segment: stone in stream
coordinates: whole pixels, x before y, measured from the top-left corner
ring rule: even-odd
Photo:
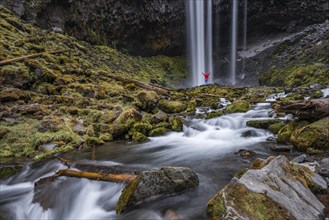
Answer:
[[[285,145],[275,144],[271,144],[270,147],[271,150],[277,152],[285,152],[290,151],[294,148],[293,147],[292,145]]]
[[[209,201],[207,209],[207,213],[213,218],[246,219],[323,219],[325,207],[312,192],[321,192],[326,190],[327,186],[325,180],[320,176],[307,168],[291,162],[284,156],[271,157],[264,161],[259,159],[255,160],[251,168],[244,173],[240,178],[233,178],[230,183],[223,188],[216,196]]]
[[[306,157],[308,157],[304,154],[302,155],[300,155],[291,160],[291,162],[298,163],[303,163],[304,162]]]
[[[130,183],[126,185],[122,192],[116,207],[116,213],[121,214],[123,213],[140,202],[151,197],[162,195],[166,195],[176,193],[188,189],[193,188],[198,186],[199,182],[198,176],[190,168],[182,167],[163,167],[161,168],[155,168],[150,170],[144,171]]]

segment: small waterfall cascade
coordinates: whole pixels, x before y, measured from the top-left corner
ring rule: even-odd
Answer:
[[[232,26],[231,33],[231,52],[230,71],[230,81],[232,85],[235,85],[236,83],[236,69],[237,51],[237,39],[238,29],[237,25],[238,15],[238,0],[232,0],[232,15],[231,28]]]
[[[245,52],[247,49],[247,21],[248,9],[247,11],[248,5],[248,0],[244,0],[244,9],[243,32],[243,51]],[[242,70],[242,78],[244,78],[245,72],[246,62],[245,57],[243,57]]]
[[[192,86],[196,86],[204,84],[204,78],[202,73],[207,73],[211,72],[208,82],[210,83],[213,82],[213,72],[212,49],[212,0],[186,0],[186,4],[188,13],[188,37],[190,53],[191,74]]]

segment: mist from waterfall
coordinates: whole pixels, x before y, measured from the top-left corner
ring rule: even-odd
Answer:
[[[231,35],[231,58],[230,65],[231,63],[230,74],[230,81],[232,85],[235,85],[236,83],[236,69],[237,51],[237,29],[238,11],[238,0],[232,0],[232,15],[231,28],[232,26]]]
[[[198,86],[204,84],[204,79],[202,73],[211,72],[208,82],[211,83],[213,82],[213,72],[212,49],[212,0],[195,0],[197,1],[186,0],[187,9],[188,13],[188,39],[190,52],[191,78],[192,82],[192,86]]]

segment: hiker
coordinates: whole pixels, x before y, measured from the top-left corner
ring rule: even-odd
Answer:
[[[205,81],[206,86],[208,84],[208,80],[209,76],[211,73],[210,72],[208,73],[202,73],[204,77]]]

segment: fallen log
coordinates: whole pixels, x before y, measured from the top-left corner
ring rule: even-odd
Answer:
[[[128,183],[135,179],[137,177],[136,175],[122,174],[104,174],[92,172],[77,171],[75,170],[64,169],[62,170],[58,170],[55,175],[43,178],[34,183],[36,187],[46,184],[44,183],[46,183],[54,181],[57,178],[61,176],[73,177],[80,178],[85,178],[93,180],[101,181],[116,182],[123,182]]]
[[[115,80],[120,81],[126,84],[130,84],[131,83],[136,85],[137,86],[145,89],[154,91],[159,94],[167,94],[170,90],[171,89],[167,88],[155,85],[156,84],[148,84],[144,83],[134,80],[121,77],[112,75],[109,75],[107,76]]]
[[[84,163],[76,161],[69,160],[62,158],[58,158],[60,162],[67,166],[69,168],[74,168],[87,172],[94,172],[102,174],[124,174],[139,175],[142,171],[147,170],[141,167],[130,166],[116,165],[112,166],[98,165],[90,163]]]
[[[317,120],[321,118],[329,116],[329,98],[324,98],[320,99],[314,99],[303,101],[278,101],[274,104],[273,108],[275,109],[275,112],[279,113],[292,114],[300,119],[305,120]]]
[[[20,57],[10,59],[6,60],[0,61],[0,66],[3,65],[15,62],[27,60],[26,59],[34,58],[42,56],[46,54],[57,54],[67,52],[70,50],[68,49],[64,49],[66,50],[60,50],[48,52],[44,52],[28,55]]]

